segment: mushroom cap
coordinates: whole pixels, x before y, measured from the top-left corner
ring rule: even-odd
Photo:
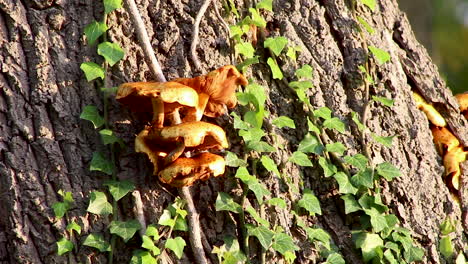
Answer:
[[[177,82],[193,88],[199,93],[204,93],[209,95],[210,97],[205,110],[205,115],[211,117],[216,117],[225,113],[224,104],[229,108],[235,107],[237,103],[237,99],[235,93],[236,90],[239,85],[247,85],[248,83],[247,79],[232,65],[226,65],[209,73],[204,76],[200,76],[192,78],[181,78],[173,80],[173,82]]]
[[[463,112],[467,110],[468,110],[468,92],[466,92],[464,93],[455,95],[456,98],[460,106],[460,111]]]
[[[149,129],[144,129],[139,133],[135,139],[135,151],[147,154],[148,157],[153,165],[153,175],[157,175],[158,169],[158,162],[160,158],[165,156],[168,154],[167,153],[155,148],[150,145],[152,144],[148,144],[147,138],[149,131]]]
[[[433,136],[434,142],[437,148],[440,155],[444,155],[444,152],[449,152],[460,144],[458,140],[447,128],[443,127],[432,126],[431,129]]]
[[[194,89],[177,82],[167,82],[163,83],[157,82],[135,82],[131,83],[125,83],[119,86],[116,97],[117,100],[128,107],[133,111],[138,112],[146,112],[153,113],[151,99],[159,97],[165,104],[165,112],[172,112],[176,108],[184,106],[196,108],[198,105],[198,94]]]
[[[156,144],[163,146],[167,144],[172,145],[176,142],[184,142],[185,147],[193,147],[197,149],[201,148],[206,149],[210,148],[219,149],[228,148],[228,144],[225,132],[221,127],[210,123],[199,121],[192,122],[187,122],[172,126],[160,128],[153,128],[149,134],[149,139]]]
[[[448,183],[449,187],[453,187],[454,189],[459,190],[460,184],[460,178],[461,172],[460,163],[466,160],[467,152],[465,152],[461,146],[459,146],[454,148],[445,155],[443,161],[446,172],[446,182]]]
[[[434,107],[426,102],[422,96],[417,93],[413,92],[413,97],[415,100],[416,104],[418,108],[419,109],[424,112],[429,121],[433,124],[440,127],[445,127],[446,125],[446,121]]]
[[[206,152],[197,155],[191,158],[187,158],[183,157],[179,158],[170,165],[159,172],[158,175],[159,179],[163,182],[175,187],[191,186],[196,180],[207,180],[211,175],[215,177],[224,174],[225,168],[225,161],[223,157],[210,153]]]

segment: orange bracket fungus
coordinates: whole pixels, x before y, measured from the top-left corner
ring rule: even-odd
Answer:
[[[468,120],[468,93],[463,93],[455,96],[460,106],[460,113],[461,111]]]
[[[153,175],[157,176],[163,182],[175,187],[189,186],[198,180],[206,180],[211,176],[217,177],[224,174],[225,162],[223,157],[205,151],[212,150],[218,151],[228,147],[228,142],[224,130],[219,126],[206,122],[200,121],[203,115],[210,117],[216,117],[226,113],[226,108],[232,108],[236,106],[237,102],[235,95],[236,88],[240,85],[247,85],[248,83],[245,77],[240,74],[234,66],[228,65],[211,72],[206,75],[193,78],[182,78],[163,83],[157,82],[146,82],[124,83],[119,87],[116,98],[120,102],[136,112],[153,113],[153,119],[150,125],[146,126],[137,136],[135,140],[135,151],[145,153],[153,165]],[[184,118],[179,118],[181,113]]]
[[[413,92],[413,97],[415,100],[416,104],[418,108],[419,109],[424,112],[431,123],[437,126],[441,127],[445,127],[446,125],[446,121],[434,107],[426,102],[423,98],[422,96],[417,93]]]

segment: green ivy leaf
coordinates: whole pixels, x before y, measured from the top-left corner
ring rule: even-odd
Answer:
[[[392,181],[395,178],[399,177],[401,174],[401,173],[398,168],[387,162],[385,162],[378,165],[377,165],[376,169],[377,173],[378,174],[383,177],[388,181]]]
[[[255,50],[250,42],[240,42],[235,45],[235,52],[239,54],[242,54],[246,59],[253,58],[254,56]]]
[[[324,173],[325,177],[329,177],[336,173],[337,171],[337,170],[336,166],[327,161],[325,158],[320,156],[319,159],[319,164],[322,168],[324,171]]]
[[[376,96],[372,96],[372,99],[377,102],[379,102],[388,107],[392,107],[394,105],[394,101],[395,100],[391,99],[384,97]]]
[[[253,56],[255,57],[245,59],[244,61],[236,66],[237,69],[243,73],[244,73],[246,68],[254,64],[260,63],[259,62],[259,57],[257,56]]]
[[[339,187],[339,192],[343,194],[356,194],[358,190],[357,188],[353,186],[348,177],[345,173],[340,171],[340,172],[335,173],[333,176],[337,182]]]
[[[326,144],[326,148],[325,146],[327,152],[334,152],[340,155],[340,156],[343,155],[346,148],[341,142],[334,142],[336,143]]]
[[[251,14],[252,23],[257,26],[261,28],[265,28],[266,26],[266,22],[264,18],[259,14],[257,10],[253,8],[249,8],[249,10]]]
[[[108,30],[106,23],[102,22],[93,21],[93,22],[87,25],[84,30],[88,43],[88,45],[93,45],[96,40]]]
[[[155,241],[159,240],[160,236],[157,228],[154,224],[150,224],[149,226],[148,224],[145,234],[146,236],[153,237],[154,242]]]
[[[385,217],[380,211],[375,208],[372,208],[368,209],[364,209],[364,211],[369,217],[370,215],[370,221],[373,228],[374,232],[378,233],[388,227],[386,218]]]
[[[237,9],[235,4],[233,0],[228,0],[229,6],[230,11],[237,17],[239,17],[240,16]]]
[[[176,220],[175,221],[174,230],[184,231],[184,232],[188,231],[188,226],[186,218],[178,217],[174,219]]]
[[[378,64],[381,65],[385,63],[391,59],[390,54],[385,51],[380,49],[373,46],[368,46],[368,48],[372,53],[377,61]]]
[[[108,14],[115,10],[115,9],[122,8],[122,0],[104,0],[105,15],[106,14]]]
[[[136,232],[137,231],[141,229],[141,225],[138,221],[134,219],[135,220],[125,221],[117,221],[115,220],[110,223],[109,229],[111,234],[114,234],[119,236],[123,239],[125,243],[133,237]]]
[[[260,109],[264,108],[265,102],[267,98],[266,92],[265,91],[265,87],[262,86],[255,83],[251,83],[245,87],[245,93],[251,94],[255,100],[251,100],[254,105],[257,111],[260,111]]]
[[[175,221],[172,217],[171,213],[168,209],[164,209],[162,214],[159,219],[158,222],[159,225],[168,226],[172,228],[175,226]]]
[[[232,112],[231,115],[234,119],[234,128],[237,129],[248,130],[253,127],[248,123],[244,121],[234,112]]]
[[[357,19],[362,26],[364,26],[364,27],[369,34],[373,34],[375,31],[371,25],[370,27],[370,24],[361,17],[359,16],[357,16]]]
[[[249,26],[247,25],[230,25],[229,28],[230,33],[230,37],[233,38],[237,37],[240,39],[241,36],[248,32],[249,28]]]
[[[157,262],[156,258],[153,257],[150,252],[141,250],[135,250],[133,253],[133,255],[130,261],[130,264],[152,264],[157,263]]]
[[[313,83],[310,81],[293,81],[289,83],[290,84],[288,85],[294,89],[298,90],[302,90],[304,91],[308,89],[313,87]]]
[[[313,193],[310,189],[304,189],[303,197],[298,201],[298,206],[303,208],[307,210],[309,213],[309,215],[313,215],[312,216],[316,214],[321,215],[322,213],[319,200],[318,199]]]
[[[361,122],[357,113],[355,112],[350,113],[352,114],[352,119],[357,126],[359,131],[361,131],[361,132],[365,129],[367,128],[361,123]]]
[[[107,200],[107,199],[106,195],[102,192],[96,191],[94,191],[90,193],[90,202],[87,211],[98,215],[107,215],[112,213],[112,206]]]
[[[123,58],[125,53],[124,52],[122,48],[116,43],[107,42],[103,42],[98,45],[98,48],[97,53],[105,58],[105,59],[109,64],[111,66],[115,65],[117,62]]]
[[[250,141],[257,142],[261,140],[261,139],[265,134],[265,132],[260,128],[252,128],[248,130],[240,130],[239,132],[239,136],[241,136],[246,142]]]
[[[308,124],[308,131],[316,133],[318,136],[321,133],[319,128],[311,122],[312,121],[308,118],[307,122]]]
[[[183,238],[178,236],[179,237],[171,238],[167,239],[166,244],[165,242],[165,247],[173,251],[179,260],[182,257],[183,251],[186,244],[185,240]]]
[[[300,46],[296,46],[294,47],[288,47],[288,51],[287,51],[286,55],[294,61],[296,61],[297,57],[297,54],[295,53],[302,51],[302,48]]]
[[[396,136],[383,137],[385,136],[379,136],[373,133],[371,133],[372,138],[377,142],[385,146],[386,147],[392,147],[393,142],[393,138]]]
[[[269,48],[276,56],[279,56],[284,48],[287,44],[288,43],[288,39],[282,36],[278,36],[280,37],[268,37],[264,42],[264,46],[265,48]]]
[[[90,165],[90,171],[100,171],[109,175],[113,175],[114,165],[100,152],[94,152],[93,155]]]
[[[287,251],[288,252],[293,252],[299,250],[300,248],[294,244],[292,237],[284,233],[275,233],[273,240],[272,248],[274,249],[283,255],[285,255]]]
[[[454,254],[454,250],[450,236],[443,236],[439,242],[439,250],[443,256],[447,259],[448,259]]]
[[[271,195],[271,192],[265,187],[263,183],[259,182],[257,178],[256,180],[254,177],[254,179],[247,182],[247,184],[250,190],[253,191],[256,198],[261,205],[263,202],[263,197]]]
[[[262,141],[257,141],[259,142],[248,142],[246,148],[247,146],[247,149],[256,151],[260,153],[267,152],[272,152],[276,151],[276,148],[275,148],[266,142]]]
[[[256,6],[257,9],[263,9],[267,10],[271,12],[273,11],[272,8],[272,1],[274,0],[263,0],[259,2]]]
[[[368,7],[373,11],[375,10],[376,3],[375,0],[360,0],[362,3]]]
[[[456,221],[451,218],[452,217],[447,217],[442,223],[440,226],[440,230],[442,235],[444,235],[444,236],[456,231]]]
[[[61,239],[56,242],[57,246],[57,254],[60,256],[68,252],[73,250],[74,246],[73,243],[68,240],[64,237],[61,238]]]
[[[101,117],[98,111],[96,106],[89,105],[84,107],[82,112],[80,116],[80,118],[91,122],[93,123],[95,129],[101,127],[105,122],[104,118]]]
[[[344,201],[345,205],[345,213],[347,214],[361,210],[361,207],[352,194],[348,194],[341,196],[341,198]]]
[[[70,207],[70,206],[68,203],[64,202],[57,202],[52,205],[52,206],[54,213],[55,217],[59,219],[63,217]]]
[[[252,206],[248,205],[245,209],[254,219],[257,223],[262,225],[266,227],[269,227],[269,222],[266,220],[260,217],[259,215]]]
[[[313,242],[314,241],[319,241],[323,244],[325,248],[330,249],[330,235],[322,229],[320,228],[313,228],[305,227],[306,232],[308,236],[308,239]]]
[[[284,200],[280,198],[274,197],[276,198],[269,199],[268,198],[267,203],[273,206],[276,206],[282,209],[285,209],[287,205],[286,204],[285,200]]]
[[[261,160],[262,164],[265,168],[266,169],[270,172],[275,173],[278,177],[281,175],[275,163],[270,157],[263,155],[262,154]]]
[[[228,151],[226,151],[225,162],[226,162],[226,166],[233,167],[240,167],[249,165],[247,163],[247,162],[241,159],[239,159],[235,153]]]
[[[311,79],[313,76],[313,69],[310,65],[306,64],[300,68],[296,70],[295,75],[299,78]]]
[[[300,166],[310,167],[314,166],[313,165],[308,156],[304,153],[299,151],[295,151],[292,155],[288,160],[289,161],[294,163]]]
[[[242,208],[238,203],[234,202],[233,198],[226,193],[222,192],[219,192],[215,203],[215,207],[216,211],[230,211],[235,213],[239,213]]]
[[[339,118],[335,117],[332,118],[327,120],[326,119],[323,123],[323,126],[329,129],[334,129],[341,133],[345,133],[345,124]]]
[[[365,262],[369,261],[375,257],[378,257],[379,251],[382,251],[383,243],[383,241],[378,234],[364,233],[360,233],[357,238],[356,241],[356,247],[361,249],[363,256]]]
[[[245,121],[251,125],[251,126],[259,129],[261,128],[263,123],[263,118],[264,110],[262,107],[259,112],[253,111],[247,111],[244,115],[244,121]]]
[[[384,251],[384,258],[391,264],[399,264],[399,263],[392,252],[390,251],[392,250],[388,249]]]
[[[142,243],[142,247],[149,250],[153,253],[154,256],[158,256],[160,253],[160,249],[157,247],[155,245],[153,241],[149,236],[143,235],[142,238],[143,242]]]
[[[267,61],[268,66],[269,65],[272,72],[273,79],[277,79],[282,80],[283,78],[283,74],[277,63],[273,58],[269,57]]]
[[[121,146],[123,147],[124,145],[123,141],[115,135],[113,131],[109,129],[103,129],[99,131],[99,135],[100,134],[104,145],[112,144],[117,143]]]
[[[313,153],[318,155],[322,155],[324,147],[323,146],[316,137],[309,133],[307,134],[306,134],[303,140],[299,143],[298,150],[299,151],[306,153]]]
[[[368,160],[364,155],[360,154],[355,154],[357,155],[349,156],[345,156],[344,158],[345,162],[359,169],[360,170],[364,170],[367,166]]]
[[[373,80],[372,76],[370,76],[365,67],[361,65],[360,66],[359,64],[358,69],[365,74],[365,77],[367,82],[372,85],[374,84],[374,80]]]
[[[325,264],[344,264],[346,263],[342,256],[338,253],[333,253],[329,255],[328,256],[326,260]]]
[[[66,226],[66,230],[73,232],[73,229],[77,234],[81,234],[81,226],[74,221],[73,221]]]
[[[455,261],[455,264],[466,264],[467,262],[464,255],[462,251],[461,250],[457,257]]]
[[[367,168],[364,170],[362,170],[357,173],[351,177],[351,181],[353,184],[353,185],[358,187],[363,186],[369,188],[373,188],[374,185],[373,180],[373,174],[371,169]]]
[[[135,189],[135,185],[131,181],[127,180],[119,181],[110,180],[103,184],[106,186],[108,186],[110,194],[112,195],[115,201],[119,201],[122,198],[128,193],[134,189]]]
[[[80,65],[80,69],[84,72],[87,80],[89,82],[97,78],[105,79],[105,72],[103,68],[99,65],[93,62],[85,62]]]
[[[249,236],[254,236],[257,238],[264,249],[269,249],[269,248],[271,244],[275,233],[267,228],[263,226],[260,226],[256,227],[252,225],[248,224],[246,225],[248,232]]]
[[[421,261],[423,256],[424,256],[424,250],[420,248],[413,246],[412,246],[407,250],[405,250],[404,255],[404,259],[409,263],[411,263],[417,261]]]
[[[331,119],[331,117],[332,111],[327,107],[322,107],[318,109],[313,111],[314,116],[321,118],[325,120]]]
[[[280,128],[287,127],[295,129],[296,128],[295,125],[294,120],[286,116],[280,116],[272,121],[273,124]]]
[[[108,242],[104,240],[103,236],[101,234],[93,233],[89,235],[88,235],[83,243],[84,246],[87,246],[92,247],[97,249],[101,252],[111,251],[111,247],[109,243]]]

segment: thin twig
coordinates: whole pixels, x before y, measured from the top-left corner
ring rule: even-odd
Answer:
[[[235,59],[235,52],[233,51],[234,45],[232,38],[231,40],[230,30],[229,26],[223,18],[220,13],[216,3],[217,2],[213,1],[212,4],[214,8],[215,14],[222,26],[225,30],[227,35],[227,42],[229,43],[229,47],[231,50],[230,55],[231,53],[231,64],[236,64]]]
[[[134,201],[135,206],[134,209],[134,213],[136,217],[142,228],[139,231],[140,235],[143,236],[146,232],[146,223],[143,208],[143,206],[140,193],[137,189],[132,192],[132,196]]]
[[[201,71],[202,67],[197,55],[196,50],[199,40],[199,27],[201,20],[209,5],[211,1],[212,0],[205,0],[205,1],[201,7],[196,17],[192,30],[193,34],[192,35],[192,41],[190,51],[191,58],[195,66],[196,70],[197,71],[201,73]]]

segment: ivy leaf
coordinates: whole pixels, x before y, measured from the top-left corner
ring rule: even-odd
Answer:
[[[295,129],[296,128],[295,125],[294,120],[286,116],[280,116],[272,121],[273,124],[280,128],[287,127]]]
[[[378,234],[364,233],[360,233],[357,238],[356,241],[356,247],[361,249],[364,259],[365,262],[367,262],[374,258],[378,256],[380,250],[381,251],[382,251],[383,243],[383,241]]]
[[[294,244],[292,237],[284,233],[276,233],[273,238],[273,241],[272,248],[284,255],[288,252],[293,252],[299,250],[300,248]]]
[[[279,207],[279,208],[284,209],[286,208],[286,204],[285,200],[284,200],[280,198],[274,197],[276,198],[268,199],[267,202],[268,204]]]
[[[226,166],[233,167],[240,167],[249,165],[247,163],[247,162],[241,159],[239,159],[235,153],[228,151],[226,151],[225,162],[226,162]]]
[[[306,64],[300,68],[296,70],[295,75],[299,78],[310,78],[310,80],[313,76],[312,75],[313,69],[310,65]]]
[[[375,10],[376,3],[375,0],[360,0],[362,3],[368,7],[373,11]]]
[[[136,232],[137,231],[141,229],[141,226],[138,221],[134,219],[135,220],[125,221],[127,222],[121,221],[117,221],[115,220],[110,223],[109,229],[111,234],[114,234],[119,236],[126,242],[132,238]]]
[[[253,207],[249,205],[245,208],[245,212],[246,211],[253,217],[256,222],[266,227],[269,227],[269,222],[266,220],[260,217]]]
[[[264,105],[267,97],[265,92],[265,88],[262,86],[255,83],[251,83],[245,87],[245,93],[251,94],[254,98],[252,101],[258,112],[261,108],[264,108]]]
[[[234,128],[236,129],[249,130],[252,126],[248,123],[244,121],[234,112],[232,112],[231,115],[234,119]]]
[[[266,196],[271,195],[271,192],[265,187],[263,183],[259,182],[257,178],[256,180],[254,177],[254,179],[247,182],[249,189],[253,191],[256,198],[261,205],[263,202],[263,197]]]
[[[447,259],[448,259],[454,254],[454,250],[450,236],[443,236],[439,242],[439,250],[443,256]]]
[[[312,121],[308,118],[307,122],[308,124],[308,131],[316,133],[318,136],[321,133],[319,128],[311,122]]]
[[[359,131],[361,131],[361,132],[366,128],[361,122],[359,118],[357,113],[356,112],[352,112],[352,119],[357,126]]]
[[[372,53],[377,61],[378,64],[381,65],[385,63],[391,59],[389,58],[391,58],[389,53],[376,47],[372,46],[368,46],[368,48]]]
[[[293,88],[293,89],[300,90],[306,90],[313,87],[313,83],[310,81],[293,81],[289,83],[289,86]]]
[[[316,137],[309,133],[307,134],[306,134],[303,140],[299,143],[298,150],[299,151],[306,153],[313,153],[318,155],[322,155],[324,147],[323,146]]]
[[[262,8],[271,12],[273,11],[272,8],[272,1],[274,0],[263,0],[259,2],[256,6],[257,9],[262,9]]]
[[[276,37],[272,38],[273,37],[268,37],[264,42],[264,46],[265,48],[269,48],[276,56],[279,56],[284,48],[287,44],[288,42],[287,38],[286,38],[282,36],[278,36],[280,37]]]
[[[115,201],[118,201],[135,188],[134,183],[128,180],[118,181],[111,180],[103,184],[107,186],[108,186],[110,194],[112,195]]]
[[[314,116],[321,118],[325,120],[331,119],[331,115],[332,111],[327,107],[322,107],[318,109],[313,111]]]
[[[405,250],[404,255],[404,259],[409,263],[411,263],[417,261],[421,261],[423,256],[424,256],[424,250],[420,248],[413,246],[412,246],[407,250]]]
[[[95,248],[99,250],[101,252],[111,251],[111,249],[110,244],[106,241],[104,239],[102,235],[101,234],[93,233],[89,235],[88,235],[83,243],[83,245]]]
[[[330,249],[330,235],[322,229],[320,228],[312,228],[306,227],[306,232],[310,241],[318,241],[322,242],[325,247],[325,248]]]
[[[249,141],[257,142],[261,140],[261,139],[265,134],[265,133],[262,129],[258,128],[252,128],[248,130],[240,130],[239,132],[239,136],[243,137],[244,141],[248,142]]]
[[[107,215],[112,213],[112,206],[107,200],[107,199],[106,195],[102,192],[96,191],[94,191],[90,193],[90,202],[87,211],[98,215]]]
[[[222,192],[219,192],[215,203],[215,207],[216,211],[230,211],[235,213],[239,213],[242,208],[238,203],[234,202],[233,198],[226,193]]]
[[[279,176],[281,175],[275,163],[270,157],[263,155],[261,158],[262,165],[270,172],[272,172]]]
[[[88,105],[84,107],[82,112],[80,116],[80,118],[91,122],[93,123],[95,129],[101,127],[105,122],[104,118],[102,118],[98,111],[96,106]]]
[[[253,56],[252,58],[248,58],[246,59],[241,63],[236,66],[237,69],[243,73],[245,72],[245,69],[251,65],[258,63],[259,63],[259,57],[257,56]]]
[[[109,64],[111,66],[115,65],[117,62],[123,58],[125,53],[124,52],[122,48],[116,43],[107,42],[103,42],[98,45],[98,48],[97,53],[105,58],[105,59]]]
[[[89,82],[97,78],[105,79],[105,72],[103,68],[99,65],[93,62],[85,62],[80,65],[80,69],[84,72],[87,80]]]
[[[165,244],[165,248],[167,248],[173,251],[179,260],[182,257],[183,251],[186,244],[185,240],[181,237],[177,236],[179,237],[171,238],[167,239],[166,243]]]
[[[373,80],[372,76],[370,76],[365,67],[361,65],[359,65],[358,68],[361,72],[365,73],[365,77],[367,82],[372,85],[374,84],[374,80]]]
[[[318,199],[313,193],[310,189],[304,189],[304,193],[302,198],[298,201],[298,206],[303,208],[307,210],[311,216],[316,214],[321,215],[322,213],[319,200]]]
[[[239,54],[242,54],[246,59],[253,58],[254,56],[255,50],[250,42],[240,42],[235,45],[235,52]]]
[[[88,45],[93,45],[96,40],[108,30],[106,23],[102,22],[93,21],[93,22],[87,25],[84,30],[88,43]]]
[[[376,170],[379,175],[383,177],[388,181],[392,181],[395,178],[400,176],[402,174],[401,173],[398,168],[387,162],[385,162],[378,165],[377,164]]]
[[[110,13],[116,9],[121,8],[122,6],[122,0],[104,0],[105,15]]]
[[[52,205],[52,206],[54,213],[55,217],[59,219],[63,217],[68,210],[70,206],[68,203],[64,202],[57,202]]]
[[[379,102],[388,107],[392,107],[394,105],[394,101],[395,100],[384,97],[376,96],[372,96],[372,99],[375,101]]]
[[[66,230],[71,231],[72,233],[73,229],[77,234],[81,234],[81,226],[74,221],[73,221],[66,226]]]
[[[304,153],[299,151],[295,151],[292,155],[288,160],[289,161],[294,163],[300,166],[310,167],[314,166],[313,165],[308,156]]]
[[[297,57],[296,53],[302,51],[302,48],[300,46],[297,46],[293,47],[288,47],[288,51],[287,51],[286,55],[294,61],[296,61]]]
[[[103,129],[99,131],[99,135],[100,134],[104,145],[112,144],[117,143],[121,146],[125,145],[124,144],[122,140],[116,136],[115,135],[113,131],[109,129]]]
[[[160,249],[157,247],[155,245],[153,241],[149,236],[145,235],[143,235],[142,238],[143,242],[142,243],[142,247],[149,250],[156,256],[160,254]]]
[[[320,156],[319,159],[319,164],[322,168],[324,171],[324,173],[325,177],[329,177],[336,173],[337,171],[337,170],[336,166],[328,162],[325,158]]]
[[[64,237],[61,238],[61,239],[56,242],[57,246],[57,254],[60,256],[68,252],[73,250],[74,246],[73,243],[68,240]]]
[[[259,142],[248,142],[246,148],[247,146],[247,149],[256,151],[260,153],[265,152],[273,152],[277,150],[272,146],[266,142],[262,141],[257,141]]]
[[[255,8],[249,8],[249,10],[251,14],[252,23],[257,26],[261,28],[265,28],[266,27],[266,23],[265,19],[261,16]]]
[[[270,67],[271,71],[272,71],[273,79],[277,79],[282,80],[283,78],[283,74],[277,63],[273,58],[269,57],[267,61],[267,63]]]
[[[112,163],[100,152],[94,152],[93,155],[90,165],[90,171],[100,171],[109,175],[113,174],[114,167]]]
[[[159,240],[160,236],[157,227],[153,224],[149,224],[147,228],[145,234],[146,236],[153,237],[154,242],[155,241]]]
[[[153,257],[150,252],[142,250],[135,250],[133,253],[133,255],[130,261],[130,264],[152,264],[157,263],[157,262],[156,258]]]
[[[393,138],[396,136],[383,137],[385,136],[379,136],[373,133],[371,133],[372,138],[377,142],[385,146],[386,147],[392,147],[393,142]]]
[[[263,226],[260,226],[256,227],[252,225],[248,224],[246,225],[248,232],[249,236],[254,236],[257,238],[264,249],[269,249],[270,246],[275,233],[267,228]]]
[[[339,154],[340,156],[343,155],[345,150],[346,150],[345,146],[342,143],[338,142],[334,142],[336,143],[326,144],[326,151],[329,152],[334,152]]]
[[[391,251],[392,250],[388,249],[384,251],[384,258],[391,264],[397,264],[399,263],[396,259],[394,255]]]
[[[326,260],[325,264],[344,264],[346,263],[342,256],[338,253],[333,253],[329,255],[328,256]]]
[[[466,264],[467,262],[464,255],[462,251],[461,250],[457,257],[455,261],[455,264]]]
[[[341,133],[345,133],[345,124],[339,118],[335,117],[332,118],[327,120],[326,119],[323,123],[323,126],[330,129],[334,129]]]
[[[358,190],[357,188],[353,186],[348,177],[345,173],[340,171],[340,172],[335,173],[333,176],[337,182],[339,187],[339,192],[343,194],[356,194]]]
[[[357,19],[362,26],[364,26],[364,27],[369,34],[373,34],[375,31],[371,25],[370,27],[370,24],[361,17],[359,16],[357,16]]]
[[[158,222],[159,225],[168,226],[172,228],[175,226],[175,221],[172,217],[171,213],[168,209],[164,209],[162,214],[159,219]]]
[[[262,127],[263,121],[264,108],[261,108],[258,112],[256,111],[247,111],[244,115],[244,121],[245,121],[250,124],[255,128],[261,129],[260,128]]]
[[[454,220],[449,217],[447,217],[442,223],[440,226],[440,230],[441,234],[445,236],[451,233],[456,231],[456,224],[455,220]]]
[[[364,155],[360,154],[355,154],[357,155],[349,156],[345,156],[344,158],[345,162],[359,169],[359,170],[363,170],[366,168],[368,161],[368,160]]]
[[[348,194],[341,196],[341,198],[344,201],[345,205],[345,214],[347,214],[361,210],[361,206],[359,204],[355,199],[353,195],[349,194]]]
[[[388,227],[386,218],[385,217],[382,213],[375,208],[372,208],[368,209],[364,209],[364,211],[369,217],[370,215],[370,221],[373,228],[374,232],[378,233]]]
[[[362,170],[357,173],[351,177],[351,181],[353,184],[354,185],[359,187],[362,186],[369,188],[373,188],[374,184],[373,179],[373,174],[371,169],[367,168],[364,170]]]

